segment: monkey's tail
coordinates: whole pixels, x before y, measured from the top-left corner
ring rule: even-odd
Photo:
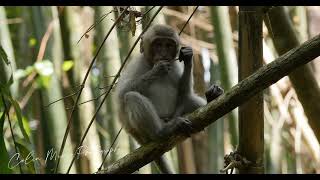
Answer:
[[[174,173],[172,166],[171,168],[167,160],[164,156],[164,155],[159,158],[155,160],[154,160],[156,164],[160,171],[164,174],[174,174],[175,172]]]

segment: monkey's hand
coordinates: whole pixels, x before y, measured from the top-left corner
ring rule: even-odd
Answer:
[[[206,98],[208,103],[215,99],[219,96],[224,93],[224,90],[219,86],[214,84],[210,86],[210,87],[205,93]]]
[[[190,120],[184,117],[176,117],[176,119],[174,119],[177,123],[178,132],[179,131],[185,135],[189,137],[192,136],[190,135],[196,132],[196,131],[195,127],[194,129]]]
[[[192,65],[192,63],[193,51],[191,47],[187,46],[188,47],[181,47],[180,51],[179,58],[180,61],[184,61],[184,64],[187,65]]]
[[[166,75],[167,75],[171,68],[171,66],[170,62],[166,61],[162,60],[164,61],[160,61],[153,66],[153,68],[146,73],[141,76],[137,79],[135,81],[131,82],[130,91],[135,91],[142,92],[146,91],[144,90],[149,87],[151,83],[160,78]],[[127,91],[129,91],[128,89]]]
[[[187,118],[181,117],[175,117],[165,124],[165,125],[158,133],[158,138],[161,140],[163,140],[171,136],[176,132],[180,132],[184,135],[190,137],[193,133],[197,132],[195,128],[193,128],[191,121],[190,122]]]
[[[159,62],[155,64],[152,70],[153,71],[153,75],[161,77],[162,76],[167,75],[171,68],[172,67],[170,62],[168,61],[166,61],[162,60],[164,61],[159,61]]]

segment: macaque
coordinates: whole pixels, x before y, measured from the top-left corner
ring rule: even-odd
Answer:
[[[124,126],[125,130],[135,138],[139,144],[143,145],[151,141],[156,141],[171,136],[175,131],[179,131],[189,136],[194,132],[191,122],[182,115],[190,113],[214,99],[224,92],[220,87],[215,85],[211,86],[206,93],[207,101],[194,93],[192,68],[193,64],[193,53],[191,47],[181,47],[178,34],[170,27],[165,25],[154,25],[147,30],[141,39],[140,50],[141,54],[137,57],[131,60],[125,68],[118,81],[117,90],[120,106],[120,119]],[[174,173],[167,165],[162,156],[155,161],[160,169],[163,173]]]

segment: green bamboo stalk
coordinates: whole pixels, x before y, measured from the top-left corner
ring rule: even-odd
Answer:
[[[236,55],[233,45],[232,34],[229,15],[228,11],[228,7],[222,6],[212,6],[210,10],[211,14],[211,20],[214,27],[214,32],[217,49],[217,54],[218,54],[221,77],[221,84],[224,90],[226,91],[236,84],[238,80],[237,75],[238,69]],[[237,144],[238,134],[238,128],[237,130],[238,122],[238,113],[237,108],[227,115],[231,137],[231,145],[235,148]]]
[[[116,31],[113,31],[107,40],[103,50],[101,52],[98,57],[101,59],[98,61],[102,63],[102,74],[103,78],[100,84],[109,85],[112,83],[113,77],[117,72],[121,65],[120,55],[118,42],[119,40]],[[107,100],[105,105],[106,110],[103,116],[103,121],[105,121],[107,125],[108,129],[107,130],[110,135],[110,139],[107,139],[108,146],[104,147],[108,149],[112,142],[115,138],[117,133],[121,128],[120,121],[118,115],[119,114],[118,105],[116,101],[116,96],[113,92]],[[129,141],[127,133],[122,132],[119,136],[117,140],[117,147],[116,151],[111,153],[111,157],[109,157],[112,162],[121,157],[129,153]],[[111,20],[115,18],[114,13],[110,13],[97,27],[97,37],[100,41],[97,42],[97,44],[101,44],[101,40],[104,38],[106,30],[110,29],[114,22]],[[112,7],[100,6],[95,7],[95,11],[97,15],[97,19],[102,16],[102,15],[112,11]],[[115,147],[111,147],[115,150]],[[106,141],[106,139],[103,140]]]
[[[76,43],[82,35],[83,31],[81,28],[77,28],[81,23],[75,7],[70,7],[66,6],[61,12],[63,13],[59,16],[59,20],[61,28],[61,35],[63,42],[64,60],[71,60],[74,64],[73,68],[67,72],[67,77],[69,81],[70,85],[64,89],[64,95],[70,94],[70,92],[74,92],[79,84],[80,79],[77,73],[79,66],[76,62],[80,60],[81,56],[80,47]],[[80,141],[81,134],[80,127],[80,121],[78,113],[74,113],[72,124],[72,128],[70,132],[72,139],[73,143],[78,144]],[[72,98],[68,98],[64,100],[68,106],[72,106],[75,102],[75,98],[73,96]],[[81,173],[81,163],[79,162],[75,162],[76,171]]]
[[[49,82],[49,88],[43,90],[44,100],[44,104],[46,104],[62,97],[62,93],[60,84],[59,71],[61,74],[61,61],[63,60],[61,36],[60,33],[60,28],[57,13],[56,7],[39,7],[32,9],[33,13],[39,15],[39,17],[34,17],[33,21],[39,21],[35,18],[43,18],[42,24],[34,23],[39,25],[36,32],[42,32],[41,34],[37,34],[37,37],[42,37],[48,26],[51,21],[53,30],[51,37],[48,42],[44,57],[44,59],[47,59],[54,64],[54,71]],[[63,138],[63,131],[67,121],[66,116],[65,108],[63,103],[57,103],[53,106],[51,106],[47,109],[43,109],[47,115],[47,119],[43,123],[47,124],[46,130],[44,136],[48,136],[53,147],[48,148],[46,153],[50,152],[51,148],[55,152],[57,152]],[[72,145],[70,139],[67,142],[68,145],[66,149],[67,155],[61,158],[63,163],[60,164],[59,169],[63,170],[67,168],[67,164],[71,161]],[[41,39],[37,39],[38,42],[41,42]],[[49,170],[49,174],[53,172]],[[74,169],[71,171],[75,172]]]
[[[224,134],[224,125],[225,121],[219,120],[215,123],[211,124],[208,128],[209,140],[208,144],[209,148],[209,152],[208,156],[209,160],[209,172],[212,173],[219,173],[219,170],[223,168],[224,163],[224,159],[223,158],[225,153],[224,142],[225,141]],[[210,72],[210,80],[211,84],[213,83],[217,83],[221,78],[220,79],[221,72],[219,64],[216,64],[211,61]]]
[[[82,155],[80,158],[82,173],[92,173],[96,171],[102,162],[102,154],[98,152],[101,151],[101,145],[97,129],[96,122],[93,122],[91,129],[88,132],[87,136],[83,143],[80,147],[84,150]],[[93,38],[92,32],[90,32],[88,38],[83,39],[76,45],[76,41],[74,41],[73,45],[79,46],[80,52],[80,58],[75,61],[75,78],[76,84],[80,84],[85,77],[86,73],[89,68],[90,62],[92,60],[93,52],[92,50]],[[78,106],[79,111],[77,112],[79,117],[80,133],[82,137],[87,128],[90,123],[90,120],[93,116],[95,112],[95,107],[93,101]],[[78,15],[76,28],[79,28],[83,34],[88,27],[93,24],[94,12],[90,7],[84,7],[80,9],[80,14]],[[79,102],[83,102],[89,100],[93,98],[91,86],[91,81],[87,81],[81,97]],[[91,75],[89,73],[88,79],[91,79]],[[81,21],[86,17],[87,21]],[[90,152],[85,155],[85,151]],[[70,163],[68,163],[69,168],[70,167]]]
[[[0,71],[5,73],[1,73],[2,77],[0,81],[1,83],[6,82],[10,77],[12,73],[13,75],[16,69],[16,63],[13,46],[12,43],[8,24],[7,21],[6,12],[4,6],[0,6],[0,18],[1,22],[0,27],[0,44],[3,48],[7,55],[10,62],[10,65],[6,65],[2,60],[0,63]],[[10,90],[13,97],[16,98],[18,97],[19,88],[19,84],[18,80],[14,80],[13,84],[10,86]]]

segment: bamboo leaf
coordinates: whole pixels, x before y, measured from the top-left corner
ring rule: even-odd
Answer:
[[[23,125],[22,114],[19,104],[10,96],[8,97],[10,98],[8,98],[13,106],[15,110],[18,122],[19,127],[25,139],[29,144],[30,142],[30,140],[26,131]]]
[[[29,47],[33,47],[37,44],[37,40],[34,38],[30,38],[29,41]]]
[[[9,85],[10,87],[13,83],[13,76],[12,73],[9,79],[9,81],[8,81],[6,86],[9,88]]]
[[[25,161],[26,162],[24,162],[27,167],[29,171],[29,173],[33,173],[34,175],[35,171],[35,166],[34,161],[38,159],[36,159],[34,158],[34,154],[32,154],[32,150],[31,152],[28,147],[22,143],[18,142],[16,142],[16,144],[19,150],[19,152],[22,157]]]
[[[0,48],[0,59],[2,59],[8,66],[10,63],[8,59],[8,56],[7,55],[1,45]]]
[[[131,10],[129,15],[130,17],[129,21],[130,19],[130,29],[132,33],[132,36],[135,36],[136,27],[136,23],[134,14]]]
[[[10,174],[12,173],[11,169],[8,168],[9,158],[8,152],[7,152],[5,144],[3,132],[3,128],[5,117],[5,113],[3,112],[0,119],[0,160],[0,174]]]
[[[74,62],[71,60],[66,60],[68,61],[64,61],[62,67],[63,71],[65,71],[65,72],[70,70],[74,65]]]

